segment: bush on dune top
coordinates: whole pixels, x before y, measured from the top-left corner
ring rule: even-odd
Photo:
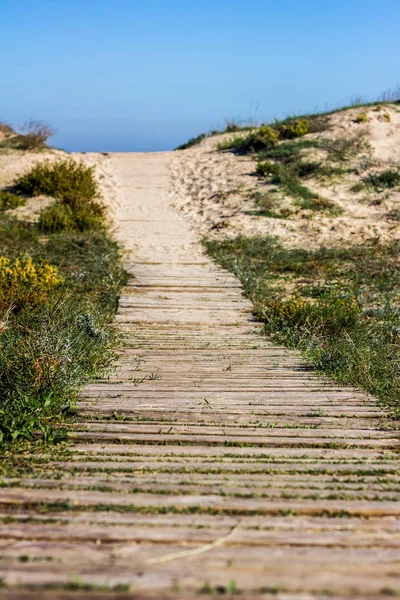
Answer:
[[[46,142],[50,137],[54,135],[55,131],[51,126],[42,121],[36,120],[30,120],[19,128],[20,133],[16,133],[13,128],[6,123],[0,123],[0,134],[3,134],[3,138],[0,143],[0,148],[25,151],[40,151],[47,148]]]
[[[29,151],[39,150],[45,147],[48,139],[54,135],[56,131],[49,125],[42,121],[34,120],[30,120],[21,127],[21,135],[18,136],[18,141],[19,149],[24,150],[31,150]]]
[[[221,142],[218,146],[218,150],[235,150],[246,153],[249,152],[260,152],[269,150],[277,145],[278,142],[296,139],[305,135],[310,132],[310,122],[306,119],[288,119],[282,122],[276,121],[271,124],[262,126],[253,130],[246,137],[238,136]]]
[[[98,187],[94,175],[94,169],[72,159],[69,158],[52,163],[48,160],[36,165],[28,172],[20,177],[16,182],[14,187],[17,192],[30,196],[45,195],[60,199],[68,200],[78,197],[88,200],[93,199],[98,195]]]
[[[17,193],[33,196],[42,194],[54,197],[57,202],[41,210],[39,220],[39,229],[45,233],[67,230],[84,231],[104,228],[106,223],[106,207],[97,199],[98,193],[98,187],[94,174],[94,169],[70,158],[53,163],[46,161],[36,165],[28,172],[19,178],[14,187]]]

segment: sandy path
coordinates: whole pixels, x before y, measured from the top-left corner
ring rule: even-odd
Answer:
[[[182,215],[170,208],[175,200],[170,189],[170,154],[119,154],[86,160],[99,162],[114,183],[112,195],[119,237],[127,249],[127,265],[137,277],[126,286],[116,319],[130,340],[113,378],[86,386],[82,408],[84,419],[74,427],[71,458],[43,465],[30,479],[13,481],[1,490],[1,549],[0,574],[11,587],[20,584],[68,584],[74,581],[110,587],[125,584],[137,593],[134,598],[193,598],[189,593],[219,588],[245,590],[245,599],[291,592],[297,598],[310,592],[344,597],[374,594],[399,587],[400,531],[399,474],[394,434],[378,429],[383,416],[375,404],[360,393],[317,377],[294,352],[273,345],[260,334],[261,326],[253,322],[250,303],[243,298],[238,281],[204,256],[197,238]],[[240,522],[240,528],[222,545],[195,556],[150,564],[156,558],[201,547],[229,534]],[[41,591],[37,598],[104,597],[99,592],[73,594],[51,592],[48,597]],[[32,598],[34,593],[3,592],[3,598]]]

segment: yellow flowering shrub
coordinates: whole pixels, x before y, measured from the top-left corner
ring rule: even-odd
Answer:
[[[354,121],[355,123],[360,124],[367,123],[369,120],[368,116],[366,112],[364,112],[358,114]]]
[[[258,132],[258,135],[266,141],[267,141],[273,144],[277,143],[279,141],[280,137],[279,131],[269,126],[265,125],[261,126]]]
[[[306,135],[309,131],[309,123],[307,119],[298,119],[288,124],[284,124],[280,125],[278,131],[279,131],[280,139],[294,139]]]
[[[389,122],[390,124],[391,120],[391,117],[390,113],[387,112],[383,114],[383,118],[385,122]]]
[[[276,319],[284,321],[292,320],[298,313],[304,309],[306,304],[305,300],[298,295],[294,295],[289,298],[285,300],[281,299],[274,300],[269,304],[268,309],[272,316]]]
[[[37,264],[34,263],[31,256],[27,255],[23,255],[13,260],[0,255],[0,310],[3,310],[12,304],[18,309],[26,307],[33,307],[45,301],[52,290],[63,283],[63,279],[59,274],[57,268],[47,263],[42,261]]]

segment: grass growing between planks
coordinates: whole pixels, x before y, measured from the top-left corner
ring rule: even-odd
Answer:
[[[110,324],[115,313],[120,290],[126,279],[118,245],[109,235],[103,220],[102,227],[85,227],[85,232],[74,226],[59,227],[43,236],[41,222],[36,226],[28,225],[0,212],[0,441],[4,444],[33,438],[40,431],[45,441],[58,441],[57,426],[75,403],[81,386],[86,382],[104,372],[111,366],[118,340],[116,332]],[[54,166],[47,164],[40,167],[40,177],[53,185],[47,192],[57,198],[53,206],[62,206],[72,198],[69,205],[73,219],[82,208],[90,211],[90,205],[97,190],[92,170],[83,172],[83,166],[78,167],[85,176],[84,190],[92,190],[88,196],[82,193],[82,181],[69,161],[62,178],[63,185],[54,181]],[[37,166],[24,177],[27,182],[39,173]]]
[[[232,240],[218,241],[204,241],[208,252],[223,266],[236,274],[243,284],[245,292],[253,302],[256,315],[265,323],[265,331],[277,341],[293,348],[299,348],[315,367],[342,382],[361,387],[378,398],[384,406],[398,414],[400,390],[400,301],[399,242],[388,244],[372,243],[340,249],[321,248],[317,250],[293,249],[285,248],[273,237],[255,238],[238,237]]]

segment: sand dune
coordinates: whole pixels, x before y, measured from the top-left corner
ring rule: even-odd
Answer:
[[[255,203],[249,196],[255,191],[265,191],[271,187],[257,179],[255,174],[256,160],[250,156],[238,156],[226,151],[217,151],[218,142],[233,136],[228,134],[206,138],[200,145],[174,153],[171,157],[171,167],[176,207],[187,215],[194,227],[202,234],[233,236],[238,234],[249,235],[277,235],[288,244],[317,246],[321,244],[336,245],[345,240],[356,243],[376,237],[382,240],[398,238],[400,234],[399,222],[389,218],[392,211],[400,207],[400,191],[380,192],[367,190],[355,193],[351,188],[369,173],[396,165],[400,155],[400,109],[395,105],[385,106],[381,109],[361,107],[333,113],[329,118],[329,129],[321,133],[308,134],[305,138],[329,138],[333,140],[346,140],[356,137],[365,143],[366,147],[355,157],[346,163],[349,172],[342,177],[329,181],[307,180],[307,186],[324,197],[335,202],[344,212],[336,217],[323,213],[314,213],[298,210],[288,218],[270,218],[259,215]],[[313,150],[306,158],[324,160],[324,155]],[[367,123],[356,123],[357,116],[366,113]],[[283,197],[280,202],[284,205],[287,200]]]

